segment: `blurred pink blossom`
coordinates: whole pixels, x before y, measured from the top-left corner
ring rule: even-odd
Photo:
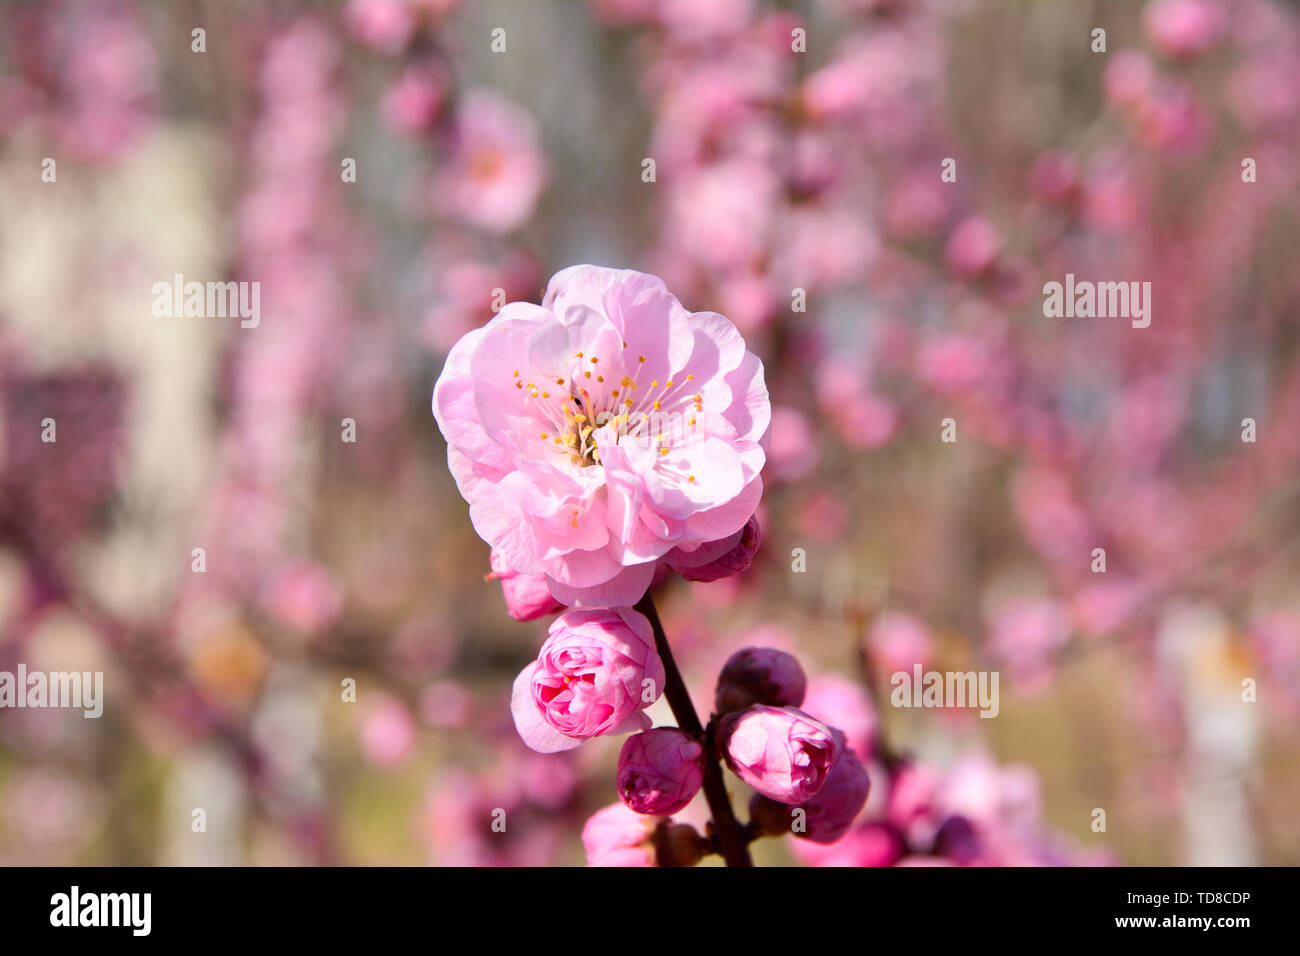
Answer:
[[[458,122],[447,162],[435,173],[434,194],[437,207],[446,214],[493,233],[508,233],[524,224],[530,216],[548,177],[548,164],[540,143],[537,125],[528,113],[489,89],[476,89],[466,92],[456,111]]]

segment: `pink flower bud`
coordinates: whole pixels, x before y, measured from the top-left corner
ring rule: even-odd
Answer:
[[[588,866],[607,867],[654,867],[656,854],[653,844],[653,834],[660,820],[654,817],[638,814],[618,802],[602,809],[589,818],[584,826],[581,837],[586,853]]]
[[[1079,191],[1081,175],[1078,162],[1074,157],[1064,151],[1048,151],[1040,155],[1035,161],[1030,172],[1030,185],[1035,194],[1048,202],[1055,203],[1066,203],[1076,198]]]
[[[970,865],[979,859],[981,852],[979,837],[974,825],[966,817],[955,815],[947,819],[940,827],[935,837],[934,855],[946,858],[962,865]]]
[[[1154,44],[1162,51],[1172,56],[1192,57],[1208,51],[1218,40],[1224,24],[1223,10],[1207,0],[1157,0],[1146,8],[1144,15],[1146,29]]]
[[[511,569],[497,551],[493,550],[490,556],[492,572],[488,577],[500,581],[509,616],[519,621],[530,621],[564,609],[564,605],[555,600],[547,587],[545,574],[520,574]]]
[[[849,831],[844,837],[834,844],[826,845],[800,840],[791,844],[792,853],[807,865],[821,867],[880,867],[892,865],[902,857],[907,848],[902,835],[891,825],[881,822],[868,822]]]
[[[586,851],[588,867],[652,867],[693,866],[702,858],[706,845],[696,830],[688,824],[676,824],[668,817],[637,814],[619,802],[602,809],[589,818],[582,831],[582,841]]]
[[[692,552],[685,552],[678,548],[673,549],[665,558],[666,563],[687,580],[697,582],[710,582],[742,573],[751,566],[762,538],[757,515],[753,515],[741,530],[726,538],[707,543]]]
[[[987,220],[973,216],[961,222],[949,236],[945,252],[946,260],[949,267],[958,277],[970,279],[978,277],[990,270],[1001,253],[1001,241],[995,227]]]
[[[868,796],[870,783],[867,771],[853,750],[843,744],[843,735],[835,730],[836,740],[843,748],[820,790],[813,798],[800,806],[806,811],[806,832],[795,832],[796,836],[821,844],[835,843],[845,835],[864,806]]]
[[[449,79],[445,69],[438,66],[417,65],[408,68],[383,96],[381,111],[384,120],[391,129],[401,134],[414,134],[429,128],[441,106],[449,85]]]
[[[721,714],[744,709],[755,704],[763,704],[777,707],[802,705],[806,691],[806,677],[797,660],[790,654],[773,648],[758,647],[742,649],[731,656],[720,673],[715,698],[715,710]]]
[[[894,769],[886,809],[886,818],[905,833],[914,823],[928,819],[935,813],[936,793],[939,781],[931,769],[913,764],[904,764]]]
[[[1104,69],[1102,80],[1105,92],[1112,101],[1125,106],[1139,106],[1149,97],[1155,82],[1155,70],[1149,58],[1143,53],[1133,50],[1124,50],[1116,53],[1109,61]]]
[[[867,637],[865,650],[873,664],[884,674],[892,674],[901,670],[910,671],[913,665],[918,663],[925,665],[929,661],[932,642],[930,632],[924,623],[912,615],[899,611],[891,611],[880,615],[872,625]]]
[[[664,727],[650,730],[630,736],[619,753],[617,778],[619,794],[626,806],[640,814],[667,815],[680,811],[689,803],[701,787],[703,779],[702,746],[685,732],[675,728]]]
[[[809,715],[793,707],[756,706],[724,716],[718,730],[719,748],[724,752],[727,764],[738,776],[757,791],[776,801],[789,804],[802,804],[820,791],[838,755],[839,747],[830,728]]]
[[[818,452],[814,430],[808,418],[802,411],[790,406],[774,406],[772,410],[771,427],[771,441],[767,456],[764,475],[766,481],[769,476],[776,481],[793,481],[806,477],[815,470],[818,462]]]
[[[350,33],[360,41],[382,53],[395,54],[402,50],[412,35],[415,25],[415,14],[413,8],[403,0],[350,0],[344,12],[344,21]]]
[[[398,763],[408,755],[414,743],[415,735],[414,723],[408,710],[399,702],[385,699],[367,718],[362,731],[363,750],[367,759],[378,766],[390,766]]]
[[[512,711],[520,736],[529,747],[543,754],[571,749],[588,737],[646,729],[652,723],[642,710],[660,696],[664,683],[664,669],[656,651],[651,626],[646,618],[630,608],[569,610],[553,622],[536,662],[525,668],[515,680],[512,696]]]
[[[861,758],[869,758],[873,755],[879,726],[879,719],[870,697],[860,684],[836,674],[815,675],[809,680],[808,689],[802,705],[808,712],[819,714],[827,724],[842,731],[847,745]]]

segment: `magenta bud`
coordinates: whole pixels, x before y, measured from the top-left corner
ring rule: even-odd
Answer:
[[[980,857],[980,848],[978,835],[974,826],[968,818],[959,815],[955,815],[948,818],[940,827],[936,834],[933,855],[950,859],[959,864],[966,865],[974,863]]]
[[[529,621],[564,610],[565,606],[552,596],[547,585],[545,575],[517,573],[510,568],[495,549],[489,554],[492,573],[487,576],[489,580],[494,579],[499,580],[509,616],[519,621]]]
[[[638,813],[665,816],[677,812],[686,806],[700,789],[703,779],[703,749],[700,743],[680,729],[664,727],[634,734],[625,741],[618,758],[617,785],[619,794],[625,805]]]
[[[721,715],[757,704],[798,707],[803,703],[807,686],[806,677],[796,658],[790,654],[773,648],[758,647],[741,649],[731,656],[720,672],[715,697],[715,710]]]
[[[803,804],[820,791],[836,761],[840,748],[831,729],[811,716],[793,707],[756,706],[726,715],[718,726],[718,746],[733,772],[758,792],[778,802],[792,805]]]
[[[696,865],[705,855],[707,844],[695,828],[688,824],[675,823],[669,819],[664,819],[658,825],[655,831],[653,842],[656,852],[655,865],[662,867],[690,867]]]
[[[865,805],[869,793],[870,783],[867,770],[852,749],[844,746],[819,792],[810,800],[800,805],[805,812],[802,832],[796,826],[794,835],[818,844],[830,844],[839,841],[847,832]],[[843,736],[835,730],[836,740],[843,746]]]
[[[742,529],[729,537],[705,544],[690,553],[675,548],[664,559],[671,568],[681,574],[687,580],[695,582],[710,582],[742,573],[751,567],[762,537],[757,515],[753,515]]]

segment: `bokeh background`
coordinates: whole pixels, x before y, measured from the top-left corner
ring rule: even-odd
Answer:
[[[104,671],[107,697],[101,720],[73,711],[0,710],[0,862],[7,864],[580,864],[582,821],[614,799],[615,740],[541,757],[518,742],[508,710],[510,680],[535,654],[546,624],[511,621],[451,478],[428,399],[448,347],[491,316],[494,291],[537,302],[550,274],[578,261],[655,271],[689,308],[724,312],[765,360],[775,411],[759,561],[743,577],[706,585],[669,583],[657,599],[698,708],[706,710],[718,665],[736,647],[765,643],[796,651],[814,682],[808,709],[849,730],[870,759],[874,791],[857,830],[834,848],[765,840],[759,863],[1295,863],[1300,861],[1300,435],[1299,248],[1300,20],[1296,5],[1264,0],[1033,2],[1026,0],[745,0],[134,2],[54,0],[0,5],[0,669]],[[1000,716],[890,708],[886,675],[912,666],[1000,672]],[[1065,276],[1152,282],[1153,324],[1043,317],[1041,286]],[[261,322],[153,316],[151,286],[174,276],[261,282]],[[57,443],[41,442],[43,418],[57,419]]]

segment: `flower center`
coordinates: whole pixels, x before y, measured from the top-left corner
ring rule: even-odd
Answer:
[[[544,375],[540,385],[521,377],[520,369],[513,372],[514,387],[523,392],[524,402],[533,405],[547,426],[538,434],[555,452],[566,454],[573,465],[584,470],[603,463],[594,432],[608,425],[613,425],[621,445],[624,438],[646,443],[661,458],[670,454],[671,447],[693,440],[698,423],[697,414],[704,410],[704,396],[694,383],[695,375],[687,373],[665,381],[642,381],[641,371],[647,357],[639,355],[634,362],[614,360],[627,371],[619,377],[595,355],[586,355],[581,351],[573,353],[573,363],[566,372]],[[669,467],[670,461],[659,467],[661,476],[688,484],[695,484],[697,476]]]
[[[481,184],[487,183],[497,178],[504,166],[504,158],[499,151],[492,149],[484,149],[474,153],[469,160],[468,171],[471,178]]]

